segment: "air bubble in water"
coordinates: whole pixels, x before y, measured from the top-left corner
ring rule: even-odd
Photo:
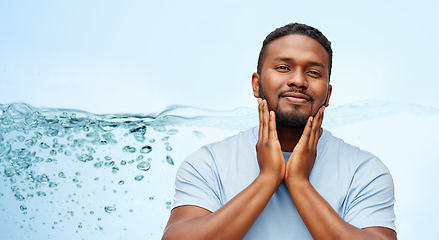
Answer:
[[[123,185],[124,183],[123,179],[122,181],[121,179],[118,183],[119,185]]]
[[[83,155],[77,155],[77,159],[80,161],[85,162],[94,160],[93,159],[93,157],[89,155],[85,154],[81,154]]]
[[[27,207],[23,205],[21,205],[20,208],[20,210],[24,211],[27,210]]]
[[[166,158],[166,162],[171,165],[175,165],[174,164],[173,160],[171,156],[167,155]]]
[[[172,129],[168,131],[167,134],[169,135],[173,135],[179,132],[178,131],[177,129]]]
[[[42,149],[47,149],[51,147],[47,144],[43,142],[42,143],[41,141],[40,146]]]
[[[143,175],[139,175],[134,178],[136,181],[140,181],[145,177]]]
[[[147,171],[149,170],[151,166],[149,162],[143,161],[141,162],[137,165],[137,168],[142,171]]]
[[[147,145],[143,147],[142,147],[140,151],[140,153],[142,153],[146,154],[151,152],[152,151],[152,147],[148,145]]]
[[[115,162],[113,161],[109,162],[105,162],[104,166],[106,167],[110,167],[114,166]]]
[[[166,136],[161,139],[163,141],[167,141],[169,138],[169,136]]]
[[[65,174],[63,172],[59,172],[58,177],[62,178],[66,178]]]
[[[120,164],[124,166],[125,165],[127,164],[125,160],[121,160]]]
[[[30,138],[32,139],[28,139],[25,141],[25,145],[28,147],[30,147],[36,145],[37,141],[36,139]]]
[[[46,193],[42,191],[38,191],[37,193],[36,191],[37,196],[42,197],[46,196]]]
[[[116,208],[112,206],[107,206],[104,208],[105,212],[110,213],[112,213],[116,211]]]
[[[197,135],[197,138],[204,138],[205,136],[202,132],[195,130],[194,129],[193,133],[196,137]]]
[[[168,145],[167,147],[166,145],[166,151],[172,151],[172,147]]]
[[[128,146],[123,147],[123,152],[134,153],[136,152],[136,148],[135,147],[131,147],[127,145]]]

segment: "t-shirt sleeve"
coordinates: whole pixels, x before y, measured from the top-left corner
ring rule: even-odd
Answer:
[[[207,147],[202,147],[202,148],[190,155],[183,161],[178,170],[175,182],[175,190],[174,201],[172,205],[172,209],[179,206],[190,205],[197,206],[213,212],[217,210],[221,207],[221,200],[218,172],[214,161],[212,155]]]
[[[360,165],[356,171],[347,198],[348,204],[346,208],[344,220],[349,223],[359,228],[376,227],[384,227],[392,229],[396,231],[395,223],[394,204],[395,200],[394,195],[394,186],[391,174],[385,165],[376,157],[372,157]]]

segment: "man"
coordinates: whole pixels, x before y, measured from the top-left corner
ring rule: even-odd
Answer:
[[[170,239],[306,239],[370,239],[397,240],[394,222],[394,194],[392,178],[388,170],[377,157],[333,137],[329,131],[321,129],[324,110],[328,105],[332,90],[329,82],[332,63],[332,51],[330,43],[319,30],[303,24],[293,23],[277,29],[268,35],[259,54],[258,71],[251,76],[254,95],[258,100],[259,126],[219,142],[205,146],[188,157],[179,168],[175,185],[176,191],[172,212],[162,239]]]

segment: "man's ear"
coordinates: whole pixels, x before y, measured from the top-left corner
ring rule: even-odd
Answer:
[[[252,74],[252,85],[253,93],[256,98],[257,98],[261,97],[259,95],[259,87],[260,75],[256,72]]]
[[[328,107],[329,106],[329,102],[332,92],[332,86],[330,83],[328,86],[328,90],[327,97],[325,103],[325,107]]]

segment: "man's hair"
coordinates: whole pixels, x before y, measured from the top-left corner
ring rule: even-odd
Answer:
[[[279,28],[278,28],[273,31],[267,36],[263,42],[261,50],[259,56],[257,66],[257,72],[260,76],[262,68],[263,63],[262,62],[264,58],[267,45],[271,42],[279,38],[289,35],[296,34],[310,37],[317,41],[324,47],[327,52],[329,56],[329,79],[331,75],[332,64],[332,60],[333,54],[331,46],[331,42],[324,36],[322,32],[315,28],[304,24],[298,23],[291,23]]]

